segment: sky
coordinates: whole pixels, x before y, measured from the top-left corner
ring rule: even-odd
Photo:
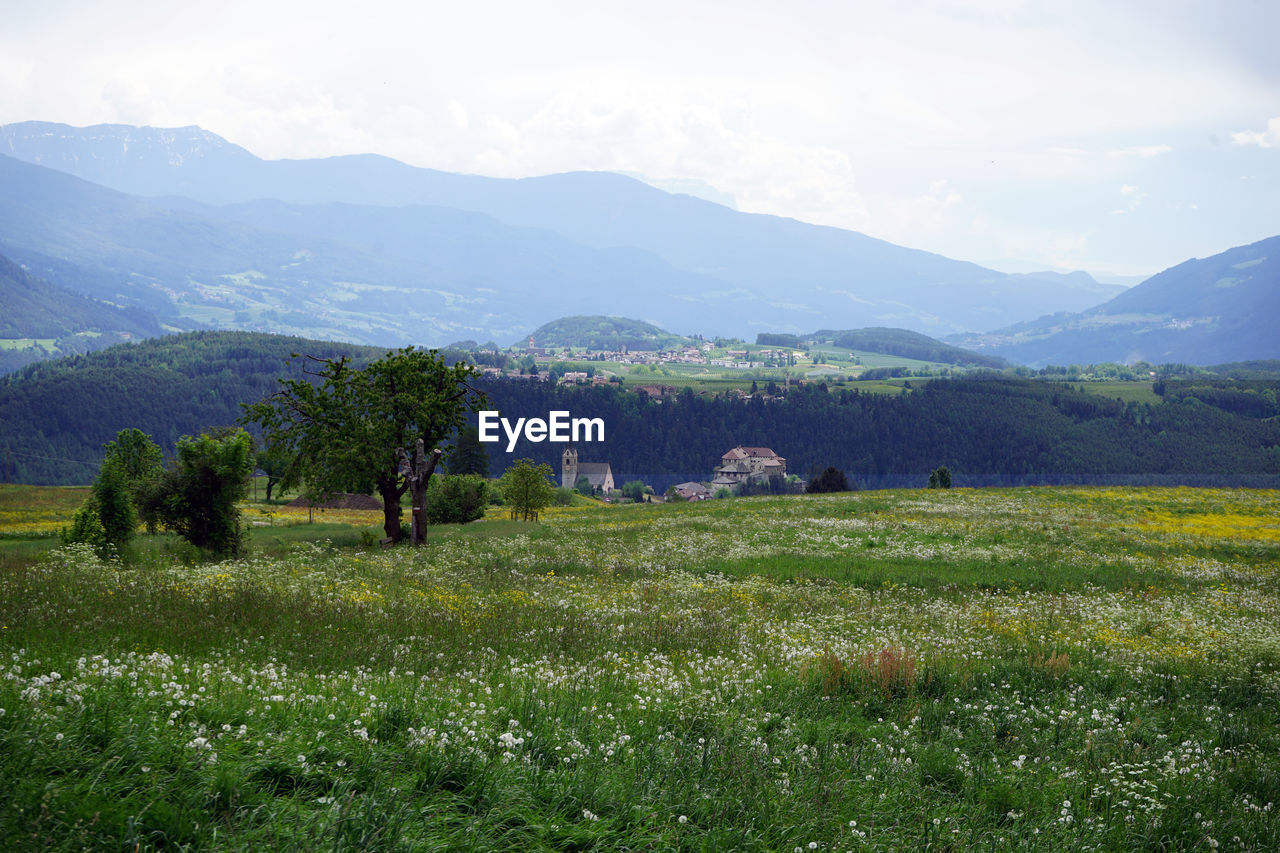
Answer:
[[[0,1],[0,124],[28,120],[203,127],[269,160],[371,152],[442,170],[512,178],[576,170],[614,170],[751,211],[839,227],[1011,272],[1081,268],[1103,278],[1144,277],[1174,264],[1280,233],[1280,3],[1273,0],[1073,0],[763,1],[751,0],[376,2],[222,0],[218,4],[147,0],[108,4],[95,0]]]

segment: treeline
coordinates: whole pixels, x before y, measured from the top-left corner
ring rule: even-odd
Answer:
[[[756,339],[756,344],[760,346],[779,347],[795,349],[808,348],[803,343],[799,335],[787,333],[758,333]]]
[[[997,369],[1006,367],[1008,363],[1002,358],[984,355],[947,344],[920,333],[904,329],[880,327],[871,327],[857,330],[819,330],[808,337],[816,344],[829,343],[834,346],[945,364],[968,365]]]
[[[1009,366],[1003,358],[984,355],[944,343],[923,334],[903,329],[883,327],[871,327],[855,330],[819,330],[810,335],[801,335],[786,333],[757,333],[756,345],[793,348],[806,350],[827,345],[866,352],[872,352],[930,362],[1000,369]]]
[[[606,442],[580,447],[581,461],[609,461],[617,481],[639,478],[659,489],[684,479],[708,480],[723,453],[736,445],[767,446],[788,459],[788,472],[808,476],[834,464],[863,487],[923,484],[933,468],[946,464],[956,485],[1097,482],[1280,485],[1280,422],[1234,414],[1196,400],[1147,405],[1103,398],[1063,384],[992,376],[933,381],[896,397],[810,385],[794,388],[782,402],[695,395],[687,389],[672,400],[660,401],[610,388],[556,388],[537,383],[490,382],[483,385],[491,405],[508,418],[542,416],[553,410],[567,410],[575,417],[601,417],[606,425]],[[521,441],[508,457],[503,446],[489,445],[495,472],[510,458],[527,456],[558,469],[562,445]]]
[[[709,480],[723,453],[737,445],[768,446],[788,459],[788,472],[806,477],[834,465],[862,487],[924,484],[931,470],[947,465],[957,486],[1004,483],[1113,482],[1280,485],[1280,418],[1271,416],[1277,383],[1201,382],[1178,389],[1169,381],[1160,404],[1122,403],[1061,383],[991,374],[926,382],[897,396],[804,384],[775,402],[682,392],[662,401],[614,387],[557,387],[537,381],[487,380],[477,383],[504,418],[543,417],[555,410],[604,419],[607,440],[579,447],[581,461],[611,462],[616,482],[641,479],[659,491],[682,480]],[[105,443],[127,426],[142,429],[171,454],[178,437],[238,421],[242,406],[277,391],[279,376],[297,376],[304,365],[288,359],[294,351],[321,358],[351,355],[359,366],[385,353],[384,349],[248,333],[206,332],[161,338],[78,357],[33,365],[0,380],[0,451],[13,481],[56,484],[87,483],[95,477]],[[520,442],[509,456],[503,443],[485,445],[495,476],[514,458],[529,457],[559,469],[562,444]]]
[[[1168,380],[1156,382],[1152,388],[1167,401],[1194,401],[1241,416],[1255,418],[1268,418],[1280,415],[1280,379],[1262,380],[1238,380],[1204,377],[1186,380]]]

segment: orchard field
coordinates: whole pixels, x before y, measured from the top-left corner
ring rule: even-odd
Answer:
[[[239,560],[211,564],[145,541],[133,561],[105,561],[79,545],[0,563],[0,849],[143,850],[1280,850],[1280,492],[1238,490],[1037,488],[998,490],[923,490],[551,510],[529,525],[495,516],[463,527],[433,528],[426,548],[385,550],[356,544],[377,516],[332,518],[309,539],[304,526]],[[10,510],[4,524],[38,524]]]

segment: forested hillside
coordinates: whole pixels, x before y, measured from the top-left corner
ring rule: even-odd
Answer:
[[[143,338],[161,334],[162,328],[155,317],[141,308],[124,309],[72,291],[31,274],[5,256],[0,255],[0,347],[0,374],[11,372],[26,364],[46,358],[77,354],[103,348],[130,338]]]
[[[668,332],[647,322],[614,316],[592,315],[576,315],[558,319],[545,324],[534,331],[531,336],[538,347],[584,347],[589,349],[618,351],[625,347],[631,350],[662,350],[691,343],[690,338]],[[522,345],[526,341],[522,339],[514,344]]]
[[[947,464],[957,485],[1108,482],[1264,485],[1280,486],[1280,419],[1222,410],[1215,402],[1237,403],[1227,395],[1190,399],[1190,395],[1156,405],[1129,404],[1092,395],[1067,384],[991,376],[934,381],[895,397],[808,385],[792,390],[782,402],[698,396],[687,390],[670,403],[604,388],[552,388],[539,383],[490,382],[484,385],[493,407],[525,417],[563,408],[576,416],[604,418],[607,442],[580,447],[582,461],[608,461],[618,482],[637,477],[660,487],[685,479],[708,480],[723,453],[736,445],[767,446],[787,459],[788,472],[805,475],[831,464],[845,471],[863,487],[924,484],[932,468]],[[496,472],[511,458],[529,456],[559,469],[560,445],[521,442],[509,457],[494,445],[490,455]]]
[[[92,479],[102,458],[102,446],[122,428],[135,427],[151,435],[170,454],[178,438],[209,427],[234,424],[241,414],[240,403],[255,401],[276,390],[278,377],[299,375],[302,365],[288,362],[294,352],[326,357],[349,355],[362,362],[382,354],[385,350],[348,344],[237,332],[196,332],[119,345],[94,353],[30,365],[0,380],[0,452],[7,453],[12,478],[18,482],[57,484],[86,483]]]
[[[1002,358],[981,354],[950,345],[920,333],[898,328],[873,327],[853,330],[819,330],[809,337],[817,343],[826,343],[845,348],[886,354],[938,363],[997,368],[1007,367],[1007,362]]]
[[[834,464],[863,486],[922,485],[933,467],[948,465],[958,485],[992,483],[1118,482],[1280,485],[1280,418],[1274,417],[1278,380],[1169,382],[1166,401],[1152,406],[1110,400],[1063,383],[990,376],[933,381],[894,397],[804,385],[777,402],[697,395],[688,389],[664,402],[612,387],[557,387],[534,381],[488,380],[477,385],[505,418],[544,417],[553,409],[605,420],[607,441],[580,447],[582,461],[609,461],[619,482],[638,477],[659,488],[684,479],[706,480],[724,452],[739,444],[768,446],[788,459],[788,471],[802,474]],[[358,362],[382,355],[383,349],[245,333],[191,333],[28,367],[0,381],[0,453],[7,453],[16,481],[79,484],[93,479],[103,444],[124,427],[142,428],[168,450],[179,436],[237,421],[241,402],[253,402],[276,390],[277,378],[301,367],[288,359],[295,351],[324,358],[350,353]],[[497,444],[487,445],[494,474],[512,459],[526,456],[558,466],[562,444],[520,442],[510,456]]]

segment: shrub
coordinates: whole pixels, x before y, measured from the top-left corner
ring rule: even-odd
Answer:
[[[192,544],[217,556],[235,555],[243,550],[244,540],[237,503],[245,497],[248,477],[253,467],[252,440],[243,429],[218,431],[180,439],[177,446],[178,457],[176,465],[163,473],[148,499],[150,508],[162,522]]]
[[[148,506],[147,496],[163,472],[163,457],[160,449],[147,434],[135,428],[119,430],[115,440],[106,444],[103,471],[110,465],[119,468],[127,486],[129,498],[135,511],[146,524],[149,533],[154,533],[158,520],[144,509]]]
[[[846,475],[841,471],[833,466],[829,466],[822,473],[810,480],[806,487],[806,491],[810,493],[849,492],[850,488]]]
[[[91,496],[74,513],[71,528],[62,527],[60,538],[64,544],[81,543],[90,545],[101,552],[106,543],[105,531],[99,516],[95,498]]]
[[[427,494],[424,509],[425,518],[429,524],[462,524],[483,518],[487,505],[487,483],[482,477],[470,475],[455,475],[432,478]]]

